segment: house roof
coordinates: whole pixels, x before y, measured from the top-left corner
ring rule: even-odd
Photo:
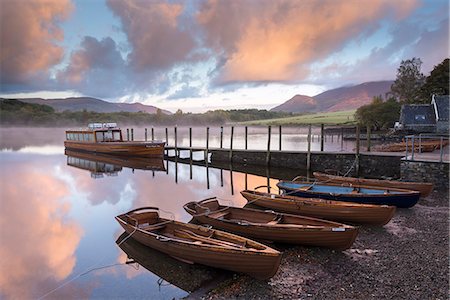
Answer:
[[[441,96],[434,95],[433,98],[432,103],[434,106],[434,108],[437,112],[437,119],[440,121],[449,121],[449,109],[450,97],[449,95],[445,95]]]
[[[432,105],[428,104],[411,104],[409,105],[403,105],[401,109],[400,119],[400,123],[407,125],[432,125],[436,124],[435,114]]]

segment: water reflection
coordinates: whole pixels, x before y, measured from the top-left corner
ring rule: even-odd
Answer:
[[[223,278],[223,274],[230,274],[207,266],[195,264],[187,264],[160,252],[139,243],[131,238],[127,238],[129,234],[123,233],[116,241],[117,245],[127,254],[127,264],[137,263],[160,278],[157,281],[160,287],[168,283],[173,285],[187,292],[191,292],[195,291],[217,277]]]
[[[48,161],[44,159],[31,164],[17,164],[14,159],[7,160],[2,157],[2,170],[0,174],[1,190],[0,233],[0,251],[1,261],[0,274],[1,298],[29,299],[39,297],[70,275],[76,264],[76,251],[83,234],[83,229],[77,221],[70,217],[71,205],[67,198],[70,194],[70,190],[64,181],[58,178],[55,169],[49,168]],[[60,293],[58,297],[65,297],[69,296]]]
[[[2,140],[2,149],[17,149],[0,152],[1,167],[0,172],[0,254],[2,258],[0,265],[0,299],[28,299],[41,297],[58,299],[77,298],[141,298],[168,299],[183,297],[187,293],[174,286],[164,287],[159,292],[158,276],[142,268],[138,272],[128,265],[117,265],[118,256],[126,259],[124,252],[114,242],[123,231],[114,219],[116,215],[140,206],[156,206],[160,208],[161,216],[187,222],[192,218],[181,208],[185,203],[215,196],[225,205],[245,206],[246,201],[238,194],[241,189],[276,183],[276,179],[265,177],[279,174],[271,170],[269,174],[264,167],[253,170],[241,165],[229,166],[228,162],[222,165],[210,164],[206,166],[197,161],[161,161],[157,163],[141,162],[136,160],[118,161],[114,158],[96,155],[67,153],[73,160],[64,155],[63,134],[59,141],[54,135],[48,144],[39,142],[39,133],[50,134],[51,130],[36,129],[35,138],[32,130],[28,128],[22,136],[31,137],[20,141]],[[186,283],[174,281],[177,286],[190,291],[196,288],[190,281],[190,274],[198,273],[190,269],[191,273],[179,272]],[[99,180],[91,177],[91,170],[98,172],[117,171],[116,176],[104,176]],[[86,271],[105,266],[112,266],[90,272]]]
[[[103,154],[96,154],[85,152],[67,150],[66,148],[65,153],[67,157],[67,165],[85,170],[90,171],[92,178],[102,178],[103,175],[110,176],[117,176],[123,167],[134,169],[157,171],[165,171],[164,163],[162,158],[127,157],[123,157]]]

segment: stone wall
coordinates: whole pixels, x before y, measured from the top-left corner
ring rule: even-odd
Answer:
[[[435,184],[435,188],[441,190],[449,190],[449,163],[430,162],[416,161],[410,161],[402,160],[400,167],[401,179],[407,181],[427,182],[431,182]]]
[[[347,173],[351,176],[357,176],[377,178],[383,177],[400,178],[400,156],[373,155],[361,154],[359,160],[359,175],[358,172],[357,163],[355,154],[346,153],[311,152],[311,171],[329,171],[333,170],[342,173]],[[303,152],[285,152],[273,151],[270,155],[270,167],[306,170],[307,162],[307,153]],[[263,151],[249,151],[237,150],[233,152],[232,164],[259,165],[266,166],[267,152]],[[212,154],[211,158],[211,162],[229,161],[229,151],[219,150],[211,150]]]

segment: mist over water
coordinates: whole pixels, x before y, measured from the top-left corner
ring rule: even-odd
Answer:
[[[268,184],[275,187],[277,179],[213,168],[165,161],[144,163],[131,161],[135,165],[127,166],[118,162],[103,161],[95,157],[69,157],[64,154],[64,128],[0,128],[1,167],[0,253],[2,257],[0,284],[0,298],[39,298],[49,293],[45,298],[136,298],[169,299],[186,296],[191,291],[182,290],[189,275],[160,279],[161,271],[173,267],[173,261],[155,267],[150,260],[146,263],[151,272],[144,267],[136,268],[136,264],[124,264],[128,259],[127,254],[115,243],[123,231],[114,218],[118,214],[142,206],[159,206],[161,216],[187,222],[192,218],[181,208],[185,203],[215,196],[225,205],[244,206],[246,202],[239,194],[240,190]],[[283,129],[282,148],[288,150],[306,150],[306,129]],[[248,132],[248,149],[267,149],[267,128],[250,128]],[[194,146],[205,146],[206,128],[192,128]],[[234,134],[233,148],[244,149],[244,128],[236,127]],[[189,146],[189,128],[178,128],[178,146]],[[210,128],[210,147],[220,147],[220,128]],[[335,136],[332,143],[328,136],[325,148],[340,150],[340,140]],[[224,127],[223,147],[230,147],[230,127]],[[213,271],[204,269],[195,285],[196,289]],[[165,128],[154,128],[155,139],[165,140]],[[145,128],[134,128],[134,139],[144,139]],[[272,128],[272,149],[278,149],[277,128]],[[169,129],[169,144],[174,145],[174,127]],[[344,149],[353,149],[353,143],[344,141]],[[320,149],[320,141],[315,139],[312,149]],[[136,246],[125,245],[132,254]],[[152,130],[148,127],[148,140]]]

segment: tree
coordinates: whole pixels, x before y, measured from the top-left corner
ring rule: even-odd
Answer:
[[[420,92],[425,80],[424,75],[420,71],[422,63],[421,58],[414,58],[402,61],[399,68],[397,70],[397,76],[395,81],[391,87],[391,95],[395,98],[402,104],[409,103],[417,103],[423,101],[422,97]]]
[[[450,67],[449,58],[446,58],[438,65],[434,67],[430,74],[426,79],[424,84],[421,89],[421,94],[422,98],[426,99],[426,103],[429,103],[433,94],[438,95],[449,95],[449,69]]]
[[[397,102],[395,98],[389,98],[385,102],[381,96],[375,96],[372,101],[369,105],[362,106],[358,108],[355,114],[355,118],[360,125],[373,128],[376,130],[383,129],[391,128],[395,122],[399,119],[401,105]]]

